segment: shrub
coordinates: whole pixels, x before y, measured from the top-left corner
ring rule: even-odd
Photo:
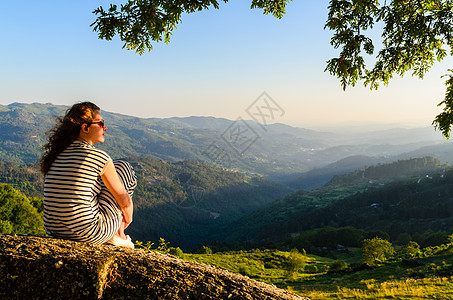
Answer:
[[[292,249],[290,252],[285,265],[285,268],[288,273],[289,277],[293,275],[297,272],[303,269],[305,265],[305,256],[299,253],[300,252],[296,249]]]
[[[7,220],[0,220],[0,233],[5,234],[9,234],[13,232],[13,227],[11,223]]]
[[[447,243],[453,243],[453,234],[449,235],[448,235],[447,239]]]
[[[368,265],[375,265],[378,263],[384,263],[387,259],[387,255],[394,255],[394,250],[390,242],[386,240],[382,239],[378,237],[374,237],[376,238],[364,240],[362,250],[363,262]]]
[[[184,255],[183,251],[178,247],[174,248],[175,247],[170,247],[169,250],[169,254],[173,255],[179,258],[182,258]]]
[[[417,242],[411,241],[406,245],[406,246],[401,249],[401,253],[404,258],[408,258],[411,259],[420,257],[422,254],[420,247]]]
[[[136,241],[135,244],[136,247],[140,247],[141,248],[145,251],[152,251],[152,246],[155,244],[150,241],[147,241],[145,245],[144,245],[142,241]]]
[[[211,254],[213,253],[211,249],[208,247],[204,245],[202,246],[195,251],[195,253],[200,254]]]
[[[170,243],[165,241],[165,239],[161,237],[159,239],[159,245],[156,250],[163,253],[167,253],[168,251],[168,246]]]
[[[402,245],[407,245],[411,240],[412,238],[410,234],[406,233],[403,233],[399,234],[397,239],[396,242],[399,245],[404,246]]]
[[[308,265],[306,266],[305,267],[305,271],[308,273],[318,273],[319,271],[318,267],[316,266],[318,265]]]
[[[349,268],[348,264],[345,261],[341,260],[335,260],[330,266],[330,270],[333,271],[341,271],[345,270]]]
[[[267,269],[277,269],[278,267],[275,263],[275,261],[268,261],[264,262],[264,267]]]
[[[240,266],[239,269],[239,273],[243,275],[248,276],[250,277],[252,274],[250,268],[247,266]]]

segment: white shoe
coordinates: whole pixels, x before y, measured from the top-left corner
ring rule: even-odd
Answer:
[[[110,244],[117,246],[125,247],[133,249],[135,248],[134,244],[131,240],[130,236],[128,235],[127,234],[126,239],[123,239],[119,237],[119,236],[115,234],[107,243]]]

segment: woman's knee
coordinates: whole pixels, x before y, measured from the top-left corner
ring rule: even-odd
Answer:
[[[132,192],[135,188],[137,184],[137,179],[134,170],[132,166],[129,162],[121,160],[114,160],[114,165],[117,172],[126,189],[130,192]]]

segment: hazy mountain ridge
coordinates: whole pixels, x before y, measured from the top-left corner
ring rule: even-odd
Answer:
[[[376,142],[386,144],[407,144],[416,143],[422,141],[442,141],[443,139],[441,133],[435,130],[432,126],[425,126],[427,127],[411,128],[406,128],[398,127],[386,129],[368,131],[363,134],[352,133],[345,131],[343,135],[343,139],[345,143],[354,144],[372,144]]]
[[[357,155],[344,158],[326,166],[319,168],[315,168],[307,172],[299,174],[293,174],[290,176],[282,176],[276,181],[285,183],[288,186],[297,190],[311,190],[319,188],[331,180],[333,176],[347,173],[362,168],[367,165],[371,165],[379,163],[388,162],[393,160],[390,158],[378,157],[378,158],[361,155]]]
[[[151,118],[147,119],[102,111],[108,127],[106,143],[99,146],[114,157],[145,157],[176,161],[188,159],[247,172],[256,173],[272,178],[286,174],[305,172],[314,168],[320,168],[349,156],[364,155],[375,157],[405,155],[417,150],[423,146],[433,147],[431,152],[423,155],[436,156],[437,147],[433,144],[440,142],[427,133],[428,129],[398,129],[390,130],[393,136],[389,140],[385,138],[385,130],[367,133],[368,138],[357,138],[360,144],[345,144],[353,138],[350,134],[336,134],[293,127],[279,123],[262,126],[251,121],[229,120],[223,118],[205,117],[170,118],[165,119]],[[45,132],[52,127],[56,115],[62,115],[67,107],[36,103],[32,104],[15,103],[0,107],[0,153],[5,161],[20,163],[36,162],[41,152],[40,148],[45,142]],[[250,138],[257,138],[246,148],[241,148],[234,144],[234,139],[229,139],[233,126],[241,126],[251,134]],[[442,152],[444,161],[453,161],[453,156]],[[404,141],[405,144],[388,144],[396,140]],[[374,140],[374,144],[363,144],[369,140]],[[217,153],[213,153],[214,146]]]

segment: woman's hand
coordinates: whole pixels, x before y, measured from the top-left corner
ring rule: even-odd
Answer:
[[[126,207],[123,208],[123,206],[121,209],[123,217],[124,229],[126,228],[132,223],[133,219],[133,205],[132,201],[130,201],[130,205]]]

